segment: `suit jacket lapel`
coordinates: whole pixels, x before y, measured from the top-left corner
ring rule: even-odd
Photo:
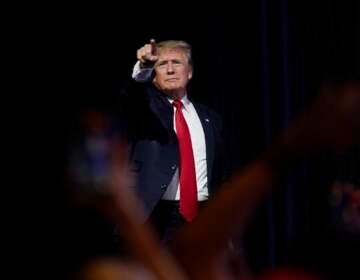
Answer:
[[[192,102],[199,117],[204,131],[206,145],[207,165],[208,183],[208,187],[210,187],[211,178],[213,162],[214,160],[214,147],[215,149],[214,137],[213,124],[206,111],[203,110],[201,106],[200,106],[194,102]]]

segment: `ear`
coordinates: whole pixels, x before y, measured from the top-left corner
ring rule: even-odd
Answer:
[[[189,71],[188,76],[188,78],[190,81],[193,75],[193,71],[191,71],[193,70]]]

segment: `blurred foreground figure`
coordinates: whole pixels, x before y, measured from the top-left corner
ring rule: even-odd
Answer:
[[[84,279],[182,279],[181,271],[171,257],[162,249],[157,237],[150,225],[143,223],[145,212],[140,201],[136,197],[131,188],[134,179],[131,170],[132,166],[128,163],[128,148],[123,140],[121,127],[114,124],[112,118],[103,112],[89,110],[82,114],[80,120],[80,132],[70,154],[70,162],[68,173],[71,201],[76,213],[91,212],[90,215],[82,215],[76,220],[81,224],[74,230],[76,235],[81,235],[86,241],[76,238],[72,243],[85,243],[81,246],[74,246],[74,255],[80,250],[77,262],[86,269],[77,274],[76,278]],[[103,240],[108,240],[112,234],[113,240],[104,244]],[[114,228],[122,230],[114,236]],[[121,241],[116,235],[120,233]],[[87,224],[82,218],[89,220]],[[87,236],[95,235],[92,239]]]
[[[324,87],[323,91],[310,109],[299,117],[264,154],[236,174],[221,190],[216,198],[208,204],[204,210],[195,218],[193,223],[186,225],[179,229],[171,245],[170,254],[161,247],[151,228],[144,227],[137,223],[137,204],[131,193],[127,191],[119,174],[124,174],[120,170],[126,168],[126,163],[123,157],[116,158],[112,171],[113,183],[111,189],[112,198],[116,220],[122,228],[126,228],[125,238],[129,243],[135,260],[131,265],[124,267],[127,262],[121,262],[117,266],[113,259],[105,266],[102,259],[98,266],[91,265],[83,270],[82,279],[258,279],[264,280],[277,279],[303,279],[312,280],[321,278],[306,272],[300,268],[281,268],[264,274],[259,277],[249,274],[243,275],[235,274],[229,268],[225,253],[228,239],[242,231],[246,226],[258,204],[271,189],[273,180],[286,175],[296,162],[305,156],[325,152],[344,153],[352,143],[359,141],[360,125],[360,82],[355,82],[338,87]],[[356,267],[349,267],[357,280],[360,275]],[[128,272],[133,273],[133,278],[128,276]],[[147,275],[142,278],[136,275]],[[104,274],[112,276],[107,278]]]
[[[265,154],[254,161],[232,178],[222,190],[217,197],[199,217],[191,227],[185,227],[179,231],[174,243],[174,254],[193,279],[221,279],[217,274],[216,269],[223,266],[217,264],[219,260],[227,238],[239,231],[243,230],[256,207],[267,192],[271,190],[273,180],[287,174],[298,160],[306,156],[327,152],[343,153],[353,143],[359,140],[360,126],[360,82],[355,82],[336,87],[325,86],[311,108],[296,120],[292,124],[268,150]],[[206,235],[206,242],[203,241]]]

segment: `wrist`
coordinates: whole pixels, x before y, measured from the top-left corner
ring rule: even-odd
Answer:
[[[139,61],[140,70],[141,69],[148,69],[153,68],[154,64],[155,63],[151,61],[147,61],[143,62]]]

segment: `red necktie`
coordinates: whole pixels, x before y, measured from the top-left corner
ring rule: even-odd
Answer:
[[[182,112],[182,102],[179,100],[174,100],[173,104],[176,108],[175,121],[176,129],[176,133],[178,138],[180,155],[179,175],[180,179],[180,212],[184,217],[189,222],[193,220],[196,215],[197,211],[197,191],[195,167],[193,152],[192,147],[191,139],[188,127],[185,119]]]

